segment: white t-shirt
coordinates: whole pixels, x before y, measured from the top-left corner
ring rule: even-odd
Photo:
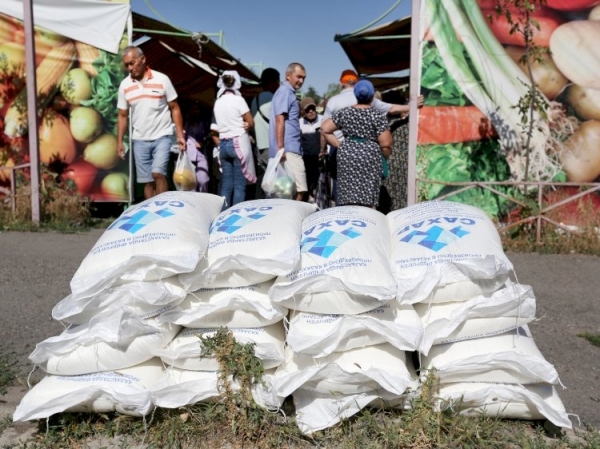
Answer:
[[[135,80],[131,76],[127,76],[120,84],[118,91],[118,109],[126,110],[131,108],[132,140],[154,140],[166,135],[172,135],[173,123],[168,102],[177,100],[177,94],[169,78],[164,74],[154,70],[147,69],[143,82]]]
[[[271,105],[271,101],[273,97],[273,93],[268,91],[263,91],[258,94],[258,96],[253,99],[251,105],[251,110],[255,124],[254,129],[256,140],[257,149],[269,149],[269,123],[261,116],[263,116],[268,119],[270,117]],[[259,105],[262,115],[258,113],[257,104],[257,97]]]
[[[239,136],[245,133],[243,115],[249,111],[249,107],[243,97],[233,94],[226,93],[216,100],[213,111],[217,130],[218,129],[220,138],[231,138]]]

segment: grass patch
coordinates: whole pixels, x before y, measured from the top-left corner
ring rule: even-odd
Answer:
[[[584,333],[578,334],[578,336],[585,339],[590,343],[595,346],[600,347],[600,334],[594,334],[586,332],[587,333]]]
[[[251,389],[262,382],[263,372],[262,363],[254,356],[254,346],[239,344],[228,330],[221,328],[213,336],[200,339],[204,356],[216,357],[220,367],[219,387],[222,395],[220,401],[201,403],[177,409],[157,409],[148,417],[142,419],[113,414],[60,414],[38,422],[40,432],[19,447],[29,449],[55,449],[69,447],[85,447],[93,441],[95,447],[127,448],[132,447],[179,449],[205,448],[305,449],[314,448],[350,449],[358,448],[373,449],[407,448],[411,449],[446,448],[477,449],[482,448],[590,449],[600,447],[600,434],[595,430],[575,432],[575,437],[568,438],[560,432],[549,434],[544,429],[543,422],[532,422],[504,420],[486,416],[467,417],[450,410],[441,411],[436,405],[433,373],[422,386],[421,394],[412,400],[410,409],[405,410],[386,407],[366,408],[352,418],[344,420],[338,425],[308,436],[301,433],[295,421],[293,402],[289,397],[284,403],[281,411],[274,413],[259,407],[251,398]]]
[[[600,255],[600,198],[596,192],[583,197],[546,212],[545,216],[555,222],[560,223],[574,232],[569,232],[543,220],[540,230],[540,243],[538,244],[536,221],[528,222],[500,232],[504,249],[516,252],[535,252],[551,254],[569,254],[574,253],[581,254]],[[526,208],[520,207],[512,211],[501,221],[506,225],[538,214],[537,202],[530,198],[527,202],[530,206]],[[548,206],[566,200],[569,196],[582,192],[576,188],[563,188],[558,190],[546,189],[544,193],[544,205]]]
[[[37,232],[42,231],[56,231],[64,233],[71,233],[85,231],[94,228],[107,227],[111,221],[105,218],[94,217],[94,206],[86,199],[77,194],[74,184],[62,182],[59,176],[43,168],[40,192],[40,205],[41,219],[39,224],[31,221],[32,214],[31,199],[30,195],[31,189],[27,180],[21,172],[17,180],[17,195],[14,212],[9,199],[5,198],[0,205],[0,230],[7,231]]]
[[[358,414],[334,427],[317,433],[309,437],[301,434],[291,414],[287,418],[264,411],[256,414],[252,424],[256,426],[251,434],[240,433],[238,425],[233,427],[227,404],[221,403],[204,403],[175,410],[157,409],[147,427],[142,419],[110,414],[79,415],[63,414],[52,417],[47,424],[45,420],[39,421],[39,434],[19,447],[30,449],[56,449],[68,447],[84,447],[92,441],[101,441],[101,447],[130,447],[188,449],[204,447],[217,448],[247,448],[266,449],[283,448],[304,449],[317,448],[350,449],[360,448],[371,449],[409,448],[413,449],[444,448],[478,449],[482,448],[593,449],[600,447],[600,435],[597,430],[576,431],[574,437],[561,436],[551,437],[544,429],[542,422],[532,422],[505,420],[488,417],[466,417],[449,411],[435,412],[430,403],[423,400],[411,410],[406,411],[366,408]]]

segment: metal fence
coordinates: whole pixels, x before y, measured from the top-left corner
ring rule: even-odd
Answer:
[[[417,191],[418,183],[439,184],[446,186],[457,187],[453,191],[435,198],[435,200],[444,200],[463,192],[475,188],[486,189],[508,200],[513,203],[526,209],[529,215],[518,220],[497,224],[499,232],[505,232],[512,228],[526,224],[535,225],[536,239],[536,244],[542,244],[542,227],[545,222],[570,234],[578,236],[582,235],[582,231],[575,226],[558,222],[548,216],[549,212],[554,211],[571,203],[600,190],[600,183],[547,182],[530,182],[508,181],[482,182],[443,182],[425,179],[417,178]],[[576,194],[570,195],[559,201],[548,204],[544,200],[544,189],[559,187],[576,187],[583,190]],[[534,209],[522,199],[511,196],[494,187],[498,186],[521,187],[535,193],[537,209]],[[600,210],[597,217],[600,218]]]

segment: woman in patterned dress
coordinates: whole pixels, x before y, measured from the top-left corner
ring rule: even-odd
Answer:
[[[321,131],[329,144],[338,148],[337,159],[337,193],[338,197],[336,205],[358,205],[375,208],[378,204],[383,171],[382,156],[387,159],[391,154],[392,139],[387,119],[384,114],[371,108],[371,104],[375,91],[371,82],[367,80],[360,80],[355,84],[354,91],[357,101],[356,105],[340,110],[322,124]],[[344,138],[340,143],[333,133],[337,129],[342,131]]]

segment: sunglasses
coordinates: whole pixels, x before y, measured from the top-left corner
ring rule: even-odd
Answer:
[[[316,107],[314,106],[309,106],[304,109],[305,112],[316,111]]]

